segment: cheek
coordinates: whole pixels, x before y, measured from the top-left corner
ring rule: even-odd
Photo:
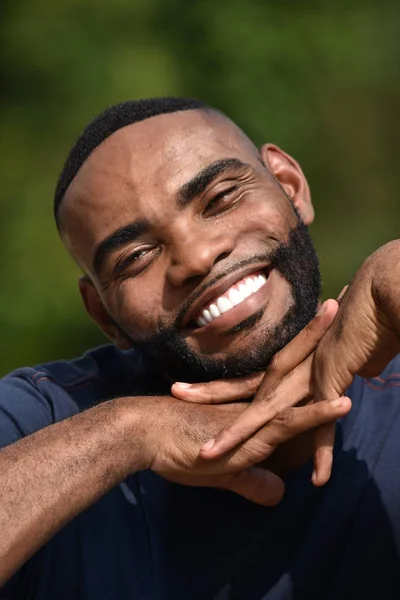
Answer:
[[[161,297],[152,286],[145,285],[140,285],[136,280],[127,280],[121,284],[110,302],[110,313],[119,326],[133,339],[139,339],[146,338],[151,335],[156,331],[159,320],[162,314]]]
[[[289,202],[285,198],[275,202],[266,202],[264,198],[254,196],[246,198],[239,210],[232,214],[233,221],[232,226],[243,235],[250,234],[263,240],[267,237],[277,241],[281,242],[286,240],[291,229],[296,226],[297,220]]]

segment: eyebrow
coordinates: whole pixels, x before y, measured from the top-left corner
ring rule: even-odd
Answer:
[[[179,208],[184,208],[196,197],[205,191],[208,186],[219,176],[223,173],[249,167],[249,165],[236,158],[229,158],[216,161],[207,166],[181,187],[178,191],[177,196],[177,203]]]
[[[135,241],[138,237],[147,232],[150,228],[149,224],[145,219],[122,227],[103,240],[96,248],[93,261],[93,268],[97,276],[101,271],[108,255],[130,242]]]
[[[251,166],[235,158],[219,159],[212,163],[199,172],[190,180],[181,186],[177,193],[177,203],[179,208],[184,208],[196,197],[200,194],[219,176],[223,173],[245,168]],[[122,227],[111,234],[98,245],[95,251],[93,261],[93,269],[96,274],[99,275],[104,265],[106,258],[113,252],[130,242],[134,241],[139,237],[150,230],[150,223],[145,220],[141,220]]]

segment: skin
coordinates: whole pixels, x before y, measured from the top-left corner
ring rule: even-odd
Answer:
[[[133,339],[146,340],[162,322],[170,324],[187,304],[181,330],[192,350],[219,358],[257,343],[260,326],[279,323],[293,302],[289,285],[276,273],[270,275],[267,298],[260,293],[256,301],[248,299],[244,307],[207,331],[190,327],[190,310],[197,310],[198,289],[243,261],[276,248],[296,225],[295,206],[306,224],[312,223],[313,212],[307,184],[299,165],[276,146],[264,145],[259,154],[242,132],[228,120],[214,113],[190,112],[155,117],[116,132],[92,153],[70,186],[60,212],[61,236],[70,252],[87,274],[79,284],[87,311],[110,338],[122,348],[130,348]],[[202,446],[246,412],[248,404],[241,402],[212,405],[191,403],[172,397],[121,398],[108,402],[42,430],[0,451],[0,530],[6,534],[0,537],[0,585],[62,526],[130,474],[148,468],[168,479],[183,484],[222,487],[268,507],[280,501],[285,487],[277,475],[257,466],[273,453],[278,456],[273,467],[276,473],[291,467],[300,447],[309,454],[315,428],[347,415],[352,403],[346,398],[302,406],[314,392],[310,356],[323,341],[339,308],[333,300],[273,361],[268,385],[262,386],[263,397],[276,404],[267,425],[232,450],[210,460],[201,451]],[[235,157],[248,165],[245,169],[213,182],[212,189],[203,190],[184,208],[176,206],[177,191],[212,161]],[[141,218],[150,221],[151,229],[134,241],[127,242],[107,256],[100,271],[93,268],[97,247],[115,231]],[[204,218],[204,207],[234,177],[239,190],[237,201],[214,217]],[[226,331],[240,319],[262,307],[263,312],[259,327],[226,335]],[[133,250],[150,252],[136,256],[145,257],[145,269],[135,261],[123,273],[114,270]],[[322,398],[328,384],[324,382],[318,390]],[[219,199],[229,204],[231,195]],[[394,300],[388,291],[389,304]]]

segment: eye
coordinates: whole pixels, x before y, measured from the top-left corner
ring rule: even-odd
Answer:
[[[117,263],[113,272],[117,275],[124,275],[126,274],[130,276],[139,274],[144,269],[148,266],[157,253],[157,247],[150,247],[144,248],[137,249],[127,255],[122,257]]]
[[[231,206],[233,198],[234,193],[237,189],[237,183],[223,190],[212,197],[203,211],[203,215],[208,216],[212,216],[218,212],[222,212]]]

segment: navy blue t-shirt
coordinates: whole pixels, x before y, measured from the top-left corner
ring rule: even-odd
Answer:
[[[349,391],[354,404],[351,413],[338,425],[333,476],[325,487],[318,489],[310,484],[311,466],[309,462],[286,478],[286,494],[280,505],[274,508],[260,507],[230,492],[205,488],[192,488],[170,483],[149,471],[138,472],[113,489],[91,507],[76,517],[28,561],[0,591],[1,600],[290,600],[400,598],[400,356],[379,377],[368,381],[356,378]],[[32,369],[20,369],[0,381],[0,445],[4,446],[106,399],[129,394],[157,393],[164,383],[147,372],[139,354],[121,352],[110,345],[93,351],[76,361],[62,361]]]

